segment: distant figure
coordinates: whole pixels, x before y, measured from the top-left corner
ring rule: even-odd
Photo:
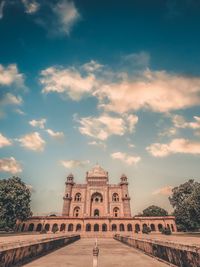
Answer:
[[[95,245],[93,249],[93,267],[98,267],[98,259],[99,249],[97,245],[97,238],[95,241]]]

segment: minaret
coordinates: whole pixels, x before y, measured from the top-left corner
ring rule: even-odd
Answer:
[[[128,191],[128,181],[127,176],[123,174],[120,179],[121,180],[120,184],[122,191],[122,197],[124,213],[124,217],[131,217],[130,200],[129,194]]]
[[[73,174],[69,174],[67,178],[67,181],[65,183],[66,185],[65,190],[65,194],[63,198],[64,202],[63,200],[63,209],[62,216],[69,216],[71,200],[72,200],[71,193],[72,195],[72,188],[74,184],[74,178]]]

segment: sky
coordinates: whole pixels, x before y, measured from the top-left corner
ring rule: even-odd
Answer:
[[[133,215],[137,214],[150,205],[159,205],[171,213],[172,209],[168,201],[172,188],[191,179],[200,180],[200,52],[200,0],[134,0],[130,1],[96,0],[57,0],[53,1],[21,0],[0,0],[0,179],[19,176],[32,191],[32,209],[35,215],[48,214],[52,212],[61,213],[65,182],[68,174],[73,172],[76,183],[85,183],[85,173],[97,163],[109,172],[109,180],[111,184],[119,183],[121,174],[125,173],[129,180],[129,190]]]

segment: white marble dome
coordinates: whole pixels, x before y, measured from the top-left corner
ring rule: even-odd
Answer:
[[[97,164],[97,165],[94,166],[91,170],[87,172],[87,177],[108,177],[108,172],[104,170],[101,166]]]

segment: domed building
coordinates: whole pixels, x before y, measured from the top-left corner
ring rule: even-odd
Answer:
[[[62,216],[33,216],[26,221],[18,224],[18,231],[35,231],[39,232],[44,229],[48,232],[56,231],[78,232],[83,236],[111,236],[115,233],[124,232],[129,235],[134,232],[140,232],[145,227],[150,227],[153,232],[161,232],[164,227],[170,228],[172,232],[176,231],[176,224],[173,216],[157,217],[132,217],[131,213],[130,200],[128,189],[128,179],[126,175],[122,175],[118,184],[109,184],[109,179],[108,172],[104,170],[101,166],[95,165],[91,170],[86,173],[86,183],[82,184],[76,184],[73,174],[69,174],[65,183],[65,191],[63,199],[63,205]]]

